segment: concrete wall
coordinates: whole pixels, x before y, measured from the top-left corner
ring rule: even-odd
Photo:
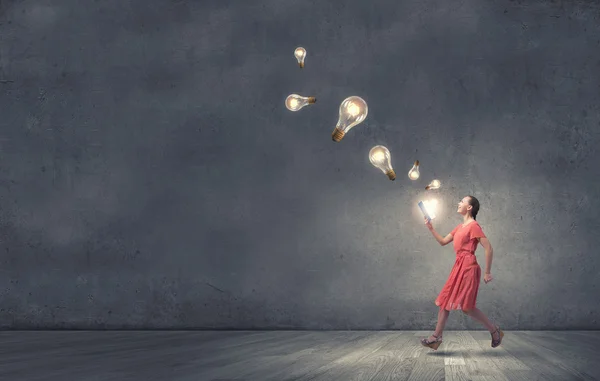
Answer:
[[[448,275],[456,256],[451,246],[440,247],[424,225],[416,202],[434,195],[441,202],[434,226],[444,235],[461,221],[455,207],[462,196],[473,193],[482,204],[478,219],[495,250],[492,284],[481,284],[477,306],[505,329],[600,329],[599,289],[600,139],[600,8],[592,2],[462,1],[356,1],[340,3],[317,1],[207,1],[129,0],[52,2],[25,0],[0,3],[0,325],[5,328],[188,328],[433,329],[438,311],[433,302]],[[352,94],[367,100],[370,115],[338,144],[331,140],[340,102]],[[368,151],[377,143],[389,147],[398,178],[393,182],[368,162]],[[290,93],[317,96],[317,103],[293,114],[283,104]],[[483,329],[460,312],[450,315],[447,329]],[[306,67],[299,70],[292,53],[298,45],[307,48]],[[406,175],[415,159],[421,162],[421,179],[411,182]],[[423,188],[435,177],[444,183],[441,189],[427,193]],[[481,246],[477,253],[481,266],[486,262]]]

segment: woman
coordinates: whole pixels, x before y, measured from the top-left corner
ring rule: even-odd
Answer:
[[[453,241],[456,254],[456,260],[448,279],[434,303],[439,307],[438,320],[435,332],[428,338],[420,340],[423,345],[436,350],[442,342],[442,333],[450,311],[459,309],[481,323],[490,331],[492,338],[491,346],[494,348],[500,345],[504,334],[500,328],[492,324],[483,312],[476,307],[476,302],[481,274],[481,269],[476,259],[475,252],[478,242],[484,247],[486,258],[486,267],[483,280],[486,284],[492,281],[491,269],[493,250],[489,241],[476,220],[479,209],[479,202],[474,196],[466,196],[458,204],[458,211],[463,217],[463,222],[455,227],[446,237],[442,237],[433,227],[430,220],[425,217],[425,223],[440,245],[444,246]]]

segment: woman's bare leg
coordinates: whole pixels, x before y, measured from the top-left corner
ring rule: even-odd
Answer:
[[[463,311],[474,319],[480,322],[488,329],[491,334],[493,334],[497,327],[493,324],[491,322],[483,312],[477,308],[472,308],[474,309],[467,311]],[[498,339],[499,339],[499,334],[497,331],[493,338]]]
[[[434,334],[439,337],[442,335],[444,328],[450,313],[450,311],[443,309],[445,308],[440,307],[438,314],[438,319],[436,327]],[[431,337],[430,335],[429,340],[430,340],[432,341],[436,339],[432,336]]]
[[[477,308],[472,309],[464,312],[471,317],[476,320],[480,322],[492,333],[496,328],[482,311]]]

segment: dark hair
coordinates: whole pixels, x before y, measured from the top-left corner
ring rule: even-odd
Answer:
[[[478,212],[480,208],[480,204],[478,200],[473,196],[469,195],[469,205],[473,206],[472,207],[471,213],[475,221]]]

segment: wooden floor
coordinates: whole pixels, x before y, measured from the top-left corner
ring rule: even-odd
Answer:
[[[314,380],[461,380],[558,380],[600,380],[600,331],[508,331],[500,348],[490,348],[490,334],[486,331],[445,331],[443,343],[437,351],[420,346],[419,338],[432,332],[398,331],[130,331],[5,331],[0,333],[0,380],[89,381],[122,380],[206,381],[215,380],[259,381]]]

